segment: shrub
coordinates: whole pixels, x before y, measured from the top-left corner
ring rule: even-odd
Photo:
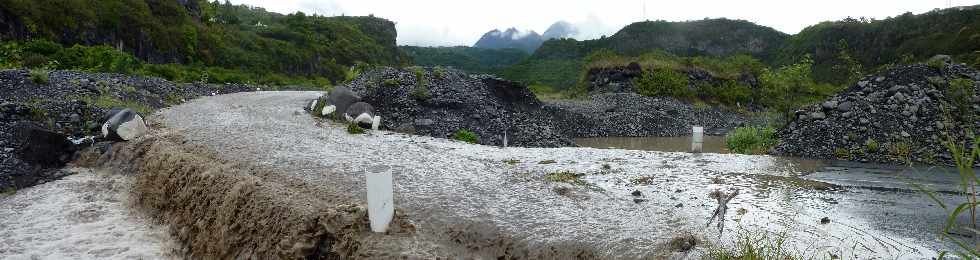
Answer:
[[[362,134],[366,133],[366,129],[363,128],[358,125],[359,124],[353,123],[349,123],[347,127],[347,132],[351,134]]]
[[[695,93],[688,87],[689,83],[687,75],[668,69],[655,69],[644,71],[641,77],[635,79],[635,85],[639,94],[647,96],[665,96],[686,99],[693,97]]]
[[[971,104],[972,99],[976,92],[975,87],[975,83],[973,80],[969,79],[958,78],[950,81],[947,91],[947,96],[951,105],[957,110],[958,119],[967,124],[973,121],[973,111]]]
[[[446,70],[444,67],[440,66],[437,66],[433,68],[433,73],[435,77],[440,79],[445,77],[447,71]]]
[[[36,84],[41,85],[48,84],[49,80],[49,71],[41,69],[33,69],[29,71],[29,76],[31,81]]]
[[[464,129],[460,129],[454,134],[453,139],[469,143],[474,144],[478,143],[479,139],[479,137],[474,133],[468,130]]]
[[[865,143],[865,147],[868,152],[874,153],[879,151],[880,145],[876,140],[872,139],[868,139]]]
[[[904,162],[909,162],[910,160],[911,152],[912,148],[910,143],[907,141],[903,141],[899,142],[892,143],[889,149],[890,154],[897,160]]]
[[[852,155],[850,151],[848,149],[844,148],[835,148],[834,153],[835,158],[843,160],[850,160],[852,159]]]
[[[419,101],[427,101],[432,98],[431,97],[431,93],[427,87],[421,86],[420,87],[416,87],[414,91],[412,93],[412,97]]]
[[[727,146],[732,152],[742,154],[765,154],[776,142],[776,138],[775,129],[768,127],[761,128],[753,127],[738,127],[726,135],[726,142]]]
[[[78,98],[90,105],[106,109],[119,108],[129,108],[134,110],[144,115],[148,115],[148,114],[153,112],[153,109],[149,107],[143,103],[130,100],[121,100],[113,96],[106,94],[98,96],[85,96]]]
[[[945,63],[943,60],[939,59],[933,59],[928,61],[927,61],[926,65],[935,69],[941,69],[945,68]]]
[[[388,87],[392,87],[399,86],[400,84],[399,80],[395,79],[386,79],[383,81],[383,85]]]

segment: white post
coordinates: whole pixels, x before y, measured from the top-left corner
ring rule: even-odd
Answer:
[[[366,174],[366,178],[368,210],[368,214],[372,231],[379,233],[386,232],[394,214],[393,197],[393,189],[392,174],[389,167],[381,171],[376,172],[368,171]]]
[[[697,153],[701,153],[703,149],[703,134],[704,132],[703,127],[698,126],[694,126],[692,130],[692,152]]]
[[[508,147],[508,140],[507,131],[505,130],[503,134],[503,147]]]

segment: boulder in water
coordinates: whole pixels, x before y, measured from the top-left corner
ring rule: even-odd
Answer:
[[[130,141],[142,136],[148,132],[148,129],[142,116],[130,109],[115,110],[114,108],[115,113],[112,113],[108,120],[102,125],[102,132],[103,138],[116,141]]]

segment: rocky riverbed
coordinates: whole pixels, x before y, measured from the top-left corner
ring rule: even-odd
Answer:
[[[27,70],[0,70],[0,125],[0,191],[15,190],[63,177],[59,168],[72,159],[73,151],[51,150],[50,155],[58,160],[50,163],[39,163],[20,152],[22,147],[31,145],[32,140],[16,138],[15,134],[30,127],[32,132],[58,137],[53,139],[81,138],[95,134],[105,119],[104,114],[112,107],[128,107],[143,113],[149,113],[156,109],[177,104],[200,96],[213,95],[256,90],[251,86],[232,84],[179,84],[157,78],[101,73],[89,73],[69,71],[32,72]],[[65,154],[69,154],[69,158],[59,158]]]
[[[781,140],[774,150],[776,154],[870,162],[918,162],[930,164],[952,164],[952,158],[945,144],[949,138],[971,145],[973,141],[968,138],[969,131],[977,131],[980,124],[980,92],[980,72],[963,65],[951,63],[941,58],[930,65],[921,64],[902,66],[865,77],[845,91],[817,104],[799,110],[790,124],[780,132]],[[961,93],[955,93],[954,84],[960,84]]]

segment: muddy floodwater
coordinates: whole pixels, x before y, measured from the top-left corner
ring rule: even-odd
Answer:
[[[604,259],[683,258],[694,259],[711,244],[728,244],[742,232],[786,237],[786,246],[821,259],[832,253],[843,258],[923,259],[933,257],[946,246],[936,236],[946,214],[926,196],[910,188],[899,175],[937,191],[948,206],[966,200],[955,192],[955,175],[940,170],[790,159],[777,157],[711,153],[719,138],[709,137],[705,154],[675,152],[689,149],[689,141],[678,140],[671,152],[641,150],[635,147],[601,144],[602,149],[583,147],[549,148],[508,148],[474,145],[443,139],[380,131],[359,135],[348,134],[343,125],[314,120],[301,109],[320,93],[312,92],[259,92],[207,97],[160,112],[162,126],[181,134],[185,140],[213,150],[221,159],[267,170],[261,179],[325,201],[364,202],[366,172],[391,171],[394,176],[395,206],[417,230],[410,235],[374,237],[358,247],[359,253],[414,258],[493,258],[509,255],[554,258],[589,255]],[[728,205],[724,232],[707,223],[718,203],[709,195],[716,190],[740,193]],[[670,246],[673,239],[690,233],[705,242],[692,251],[681,252]]]
[[[941,250],[955,247],[951,244],[942,244],[934,238],[946,215],[938,205],[919,190],[912,187],[911,182],[936,192],[947,206],[965,202],[967,198],[957,191],[958,177],[953,168],[925,166],[902,166],[813,159],[766,156],[772,164],[764,169],[769,172],[758,174],[726,173],[717,181],[735,180],[741,188],[762,191],[756,195],[742,198],[746,204],[775,214],[763,218],[741,217],[739,224],[773,231],[771,227],[795,222],[801,218],[812,219],[826,217],[832,222],[824,225],[816,221],[776,231],[780,235],[799,233],[810,234],[825,232],[832,237],[847,240],[836,249],[831,246],[815,246],[842,252],[848,247],[869,249],[877,245],[878,249],[857,253],[850,251],[851,256],[861,258],[876,256],[888,256],[892,258],[907,259],[930,256]],[[629,137],[583,138],[574,140],[578,145],[591,148],[673,152],[689,152],[691,148],[691,136],[676,137]],[[705,136],[703,147],[704,153],[729,154],[724,136]],[[965,213],[958,223],[969,223]],[[895,234],[909,238],[905,240],[893,238]]]

